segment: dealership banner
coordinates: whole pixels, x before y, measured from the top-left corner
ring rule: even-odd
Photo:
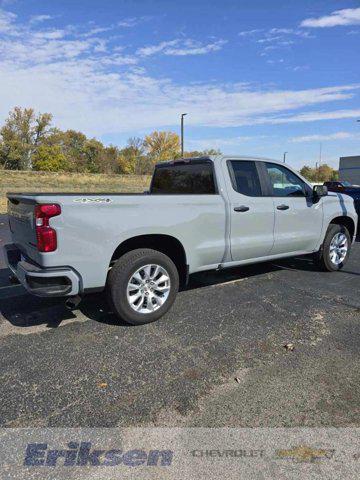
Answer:
[[[262,479],[358,479],[360,474],[360,428],[165,428],[79,428],[13,429],[0,429],[0,480],[29,479],[69,480],[161,479]]]

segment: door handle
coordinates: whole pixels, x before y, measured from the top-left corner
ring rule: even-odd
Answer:
[[[244,206],[234,207],[234,211],[239,212],[245,212],[249,210],[249,207],[242,205]]]
[[[289,206],[284,204],[277,206],[277,209],[280,210],[285,210],[289,209]]]

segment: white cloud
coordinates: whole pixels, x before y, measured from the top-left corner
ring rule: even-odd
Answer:
[[[12,26],[15,21],[17,16],[15,14],[0,9],[0,33],[9,33],[11,30]]]
[[[239,32],[238,35],[244,37],[251,36],[259,33],[263,31],[263,29],[251,29],[253,30],[248,30]]]
[[[279,35],[275,35],[277,36],[267,36],[263,38],[257,40],[257,43],[263,43],[276,42],[278,40],[282,40],[283,37]]]
[[[292,115],[262,118],[257,119],[256,122],[258,124],[263,124],[267,123],[272,124],[284,124],[296,122],[311,122],[327,120],[336,120],[343,119],[356,118],[360,116],[360,109],[345,109],[341,110],[329,111],[323,112],[315,111],[303,113]]]
[[[267,60],[267,63],[270,64],[279,64],[284,63],[284,59],[282,58],[274,60],[269,59],[271,60]]]
[[[155,45],[151,45],[140,48],[137,50],[137,54],[141,55],[142,56],[150,56],[163,51],[167,48],[175,45],[179,43],[180,42],[179,38],[174,40],[161,42],[159,44]]]
[[[55,40],[60,39],[67,35],[68,31],[60,29],[55,29],[53,30],[48,30],[35,32],[33,35],[34,38],[37,38],[45,40]]]
[[[307,31],[299,28],[275,27],[270,29],[257,29],[240,32],[238,35],[250,41],[258,44],[261,49],[260,56],[267,57],[270,51],[281,49],[285,49],[289,50],[293,45],[298,43],[305,39],[315,38]],[[271,63],[276,63],[276,60],[268,62]]]
[[[41,23],[45,21],[51,20],[53,18],[51,15],[47,15],[43,14],[44,15],[34,15],[30,17],[30,24],[36,24]]]
[[[305,136],[300,136],[292,138],[291,141],[294,143],[311,142],[328,141],[332,141],[345,140],[347,139],[356,137],[356,135],[352,133],[346,132],[340,131],[342,132],[337,132],[332,134],[322,135],[317,134]]]
[[[301,22],[301,27],[320,28],[330,27],[351,25],[355,25],[360,24],[360,8],[356,8],[352,9],[344,9],[335,11],[328,15],[316,18],[308,18]]]
[[[143,16],[139,17],[129,17],[122,20],[117,23],[117,25],[121,27],[128,28],[134,27],[144,22],[151,20],[154,17],[148,16]]]
[[[200,55],[220,50],[227,42],[226,40],[219,40],[206,44],[190,39],[173,39],[175,40],[160,42],[159,44],[146,46],[138,49],[137,54],[141,56],[150,56],[159,53],[163,53],[164,55],[175,56]]]
[[[310,67],[307,65],[299,65],[294,67],[291,69],[295,72],[308,70]]]
[[[165,49],[164,53],[167,55],[179,56],[196,55],[201,55],[221,50],[222,48],[227,42],[226,40],[220,40],[210,43],[204,45],[199,42],[196,42],[192,40],[185,40],[182,47],[178,48],[179,47],[174,47]]]
[[[271,34],[290,34],[294,33],[294,30],[291,28],[273,28],[269,30],[270,35]]]
[[[188,148],[194,150],[204,150],[214,148],[212,149],[228,150],[232,148],[236,149],[246,143],[252,142],[256,142],[264,139],[268,137],[265,135],[259,135],[255,136],[241,136],[222,138],[208,138],[192,140],[187,141]]]
[[[12,28],[3,30],[0,35],[0,124],[14,105],[31,106],[40,111],[53,113],[57,125],[61,128],[73,128],[95,136],[124,133],[169,127],[177,125],[179,112],[188,111],[187,123],[191,125],[224,127],[229,126],[287,123],[298,121],[311,121],[332,118],[349,118],[360,114],[358,110],[346,110],[331,112],[305,112],[301,110],[324,105],[327,110],[330,103],[353,99],[360,85],[340,85],[331,87],[284,90],[238,83],[217,84],[211,81],[194,84],[180,84],[168,77],[153,78],[141,63],[144,57],[159,52],[171,55],[198,54],[222,47],[216,41],[200,43],[190,39],[176,39],[153,46],[143,47],[138,54],[132,53],[128,46],[106,41],[97,37],[79,37],[80,26],[55,30],[44,29],[40,26],[31,28],[18,22],[15,16],[7,14],[2,16]]]

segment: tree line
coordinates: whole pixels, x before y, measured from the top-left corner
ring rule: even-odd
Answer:
[[[81,132],[73,130],[62,130],[52,125],[53,116],[49,113],[35,113],[34,109],[15,107],[9,114],[4,124],[0,129],[0,166],[5,169],[18,170],[31,170],[55,172],[122,174],[151,174],[155,163],[166,160],[180,158],[181,153],[179,136],[175,132],[155,131],[143,138],[133,137],[128,139],[126,146],[122,148],[113,145],[107,146],[95,138],[89,138]],[[323,164],[316,169],[305,165],[299,172],[311,182],[321,182],[338,179],[338,172],[326,164]],[[184,157],[194,157],[208,155],[221,154],[219,150],[210,149],[202,151],[184,151]]]
[[[317,182],[334,181],[338,180],[339,176],[338,170],[334,169],[327,164],[323,164],[315,168],[312,168],[306,165],[301,168],[300,173],[307,179],[311,182]]]
[[[5,169],[18,170],[32,170],[54,172],[97,173],[114,174],[152,174],[154,164],[160,161],[181,157],[180,141],[179,137],[175,132],[156,131],[142,138],[133,137],[128,140],[126,145],[123,149],[113,145],[107,146],[95,138],[89,138],[81,132],[70,130],[64,131],[51,125],[53,116],[49,113],[35,114],[35,109],[15,107],[10,113],[4,124],[0,129],[0,166]],[[218,150],[210,150],[201,151],[189,151],[183,153],[187,157],[220,154]]]

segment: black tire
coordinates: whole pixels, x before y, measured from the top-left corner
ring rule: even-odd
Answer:
[[[349,233],[346,227],[342,225],[334,224],[330,224],[327,230],[324,241],[319,251],[314,256],[315,263],[319,266],[321,270],[330,272],[339,270],[344,266],[348,259],[350,253],[351,245],[351,238]],[[337,264],[333,263],[330,258],[330,245],[332,240],[337,233],[342,233],[346,236],[347,240],[348,249],[345,257],[341,263]]]
[[[140,325],[154,322],[164,315],[171,307],[176,297],[179,286],[179,277],[177,268],[171,259],[161,252],[151,249],[144,248],[131,251],[125,254],[117,260],[109,273],[107,283],[107,294],[108,300],[115,314],[127,323],[134,325]],[[127,288],[129,280],[134,273],[143,266],[153,264],[158,265],[164,268],[168,274],[170,279],[170,290],[166,301],[155,311],[148,313],[141,313],[137,312],[131,307],[127,297]]]

